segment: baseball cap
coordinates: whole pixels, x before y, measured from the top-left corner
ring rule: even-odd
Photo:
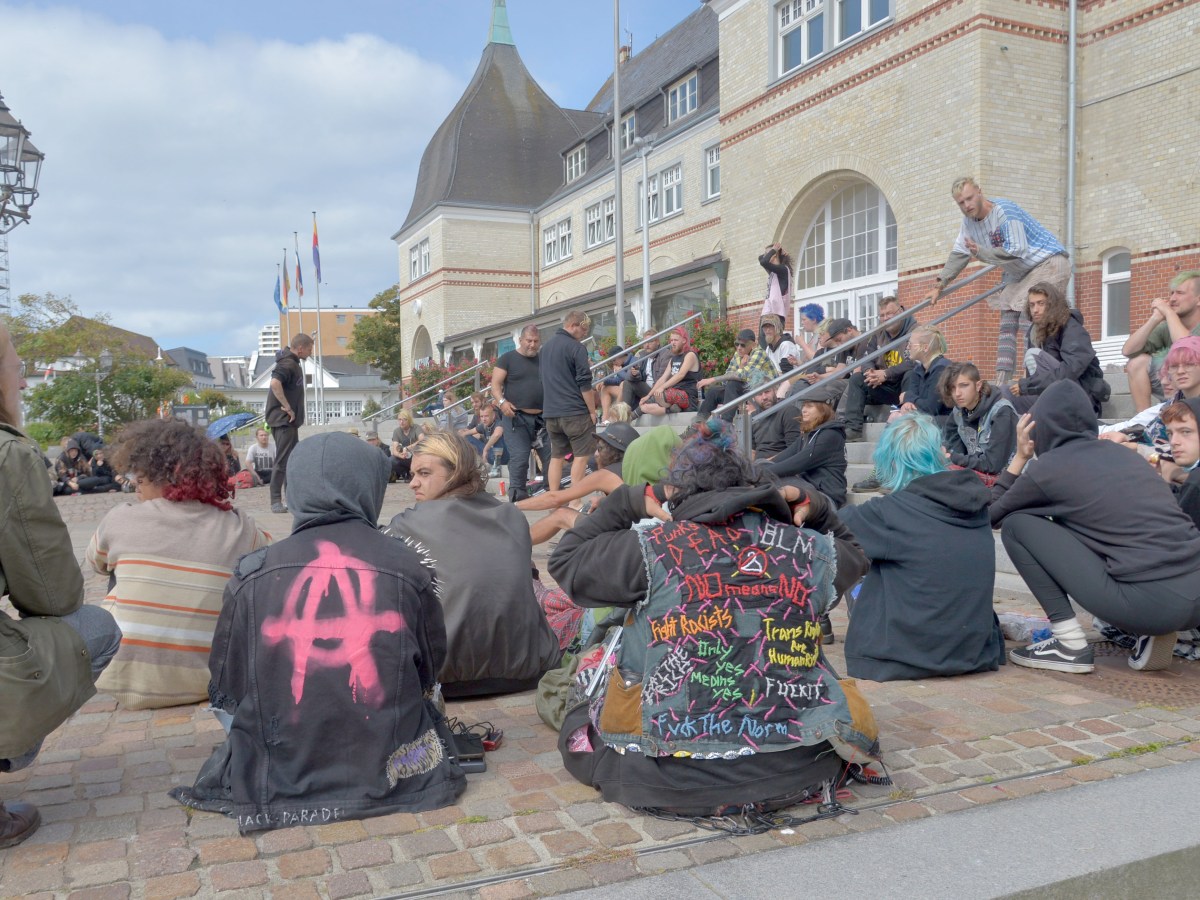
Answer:
[[[618,450],[624,452],[634,440],[638,438],[639,434],[633,426],[625,422],[617,422],[611,424],[601,433],[596,437]]]
[[[736,340],[739,342],[753,342],[756,340],[756,336],[753,330],[749,329],[742,329],[738,334]]]
[[[853,323],[848,318],[835,318],[828,323],[827,332],[830,337],[835,337],[839,335],[853,327]]]

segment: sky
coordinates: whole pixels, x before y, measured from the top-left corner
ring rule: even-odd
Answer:
[[[25,293],[69,295],[84,315],[107,313],[113,324],[152,336],[164,347],[188,346],[212,355],[247,355],[255,349],[260,326],[278,320],[272,297],[285,246],[294,280],[296,231],[305,287],[304,308],[313,309],[312,211],[319,220],[323,308],[361,306],[399,278],[394,235],[408,213],[422,151],[473,75],[487,39],[493,0],[354,0],[340,4],[310,0],[212,0],[187,4],[166,0],[79,0],[73,3],[0,1],[0,94],[46,157],[31,221],[9,233],[11,297]],[[552,0],[508,0],[508,18],[525,67],[558,104],[584,108],[612,71],[614,5]],[[699,6],[698,0],[625,0],[620,17],[637,53]]]

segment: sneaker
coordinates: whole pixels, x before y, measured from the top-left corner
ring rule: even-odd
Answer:
[[[821,645],[831,645],[836,643],[836,637],[833,630],[833,627],[828,615],[821,615],[818,619],[821,633]]]
[[[881,490],[881,483],[875,475],[872,475],[867,478],[853,484],[851,489],[855,492],[876,492]]]
[[[498,478],[501,474],[501,470],[499,466],[492,466],[489,471],[489,478]]]
[[[1158,671],[1168,669],[1173,658],[1176,641],[1176,633],[1172,633],[1166,635],[1138,637],[1128,660],[1128,665],[1133,669],[1141,671]]]
[[[666,410],[668,414],[677,414],[683,411],[677,404],[671,404],[667,406]]]
[[[1089,673],[1094,671],[1094,654],[1092,646],[1088,645],[1079,650],[1073,650],[1066,647],[1056,637],[1052,637],[1009,652],[1009,660],[1019,666],[1075,673]]]
[[[281,503],[273,503],[271,506],[271,512],[275,514],[287,514],[289,510],[286,506]]]
[[[851,443],[864,442],[865,440],[864,434],[862,428],[847,428],[845,431],[845,443]]]

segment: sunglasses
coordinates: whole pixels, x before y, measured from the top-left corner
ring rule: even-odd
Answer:
[[[746,347],[751,345],[747,342],[737,341],[739,342],[735,342],[735,346],[738,347]]]

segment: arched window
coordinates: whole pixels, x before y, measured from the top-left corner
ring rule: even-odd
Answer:
[[[1130,334],[1130,288],[1131,258],[1130,251],[1124,248],[1114,248],[1104,255],[1102,275],[1102,331],[1103,339],[1126,337]]]
[[[412,358],[414,367],[432,361],[433,350],[430,336],[425,326],[421,325],[418,328],[414,336]]]
[[[872,184],[861,182],[842,189],[826,202],[809,227],[797,264],[797,289],[795,295],[796,307],[813,302],[821,303],[829,317],[847,317],[864,331],[878,322],[878,302],[884,296],[895,293],[897,282],[897,228],[895,219],[884,194]]]

